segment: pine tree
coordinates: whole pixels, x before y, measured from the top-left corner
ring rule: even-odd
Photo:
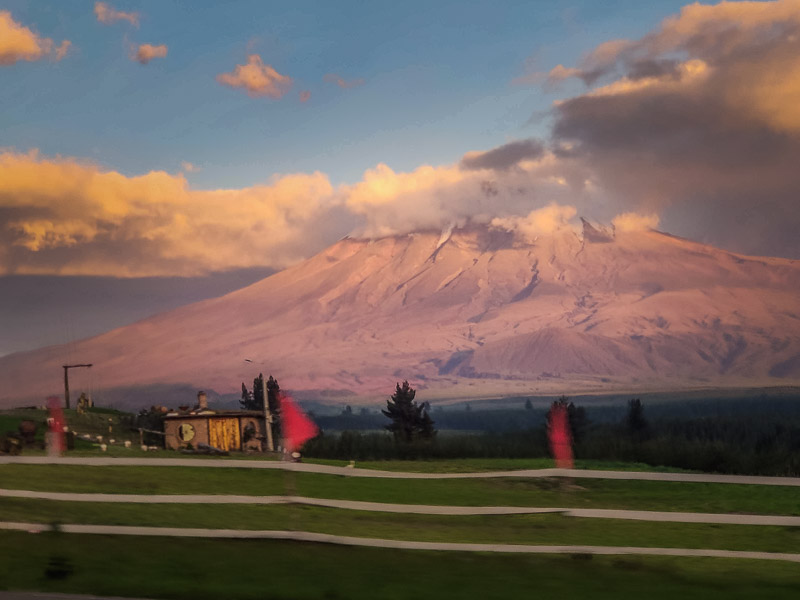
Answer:
[[[273,437],[277,440],[281,439],[282,431],[280,413],[280,397],[281,391],[277,380],[270,375],[266,383],[268,404],[273,420]],[[263,376],[261,376],[262,385],[263,387]],[[263,409],[263,400],[262,407]]]
[[[256,399],[253,394],[249,391],[244,383],[242,383],[242,397],[240,401],[240,405],[243,410],[263,410],[263,403]]]
[[[259,374],[259,376],[253,380],[252,392],[248,391],[246,385],[242,382],[242,398],[240,401],[240,405],[243,410],[252,410],[263,411],[264,407],[263,400],[263,374]]]
[[[425,404],[420,405],[415,400],[416,391],[410,387],[408,381],[404,381],[402,387],[398,382],[395,392],[387,402],[387,408],[381,412],[392,420],[391,424],[385,426],[387,430],[391,431],[397,441],[409,443],[418,439],[432,439],[436,433],[434,423],[429,414]]]
[[[279,412],[280,408],[279,395],[280,397],[280,387],[277,380],[270,375],[266,383],[268,400],[270,410],[274,413]],[[261,374],[261,385],[263,390],[263,377]]]
[[[422,416],[418,432],[418,438],[427,440],[432,439],[436,435],[437,431],[434,426],[435,424],[430,415],[427,409],[422,411]]]
[[[646,437],[649,426],[644,416],[644,411],[642,403],[639,398],[629,400],[628,407],[628,412],[626,418],[626,426],[628,433],[635,437],[642,438]]]
[[[253,410],[264,411],[263,397],[264,381],[263,374],[259,374],[259,376],[253,380],[253,385],[252,392],[249,391],[244,383],[242,383],[242,398],[240,401],[241,408],[245,410]],[[270,411],[275,415],[279,414],[280,410],[280,387],[277,380],[270,375],[266,383],[268,400]]]
[[[577,444],[583,439],[590,425],[590,423],[584,407],[576,407],[574,403],[569,402],[568,407],[568,418],[574,443]]]
[[[272,425],[273,439],[277,440],[281,440],[280,401],[280,387],[277,380],[270,375],[265,384],[263,374],[259,374],[258,378],[254,378],[252,392],[248,391],[247,387],[242,382],[242,398],[240,402],[241,409],[250,410],[264,411],[264,393],[263,391],[266,384],[268,404],[272,418]]]

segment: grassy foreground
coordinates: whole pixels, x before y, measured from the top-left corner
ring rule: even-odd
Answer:
[[[0,589],[51,591],[194,600],[288,598],[299,599],[382,599],[435,598],[439,600],[470,598],[646,598],[650,599],[697,598],[796,598],[800,589],[800,573],[795,564],[761,561],[651,557],[528,556],[372,549],[262,540],[189,540],[0,532]]]
[[[556,514],[456,516],[423,515],[358,511],[299,505],[201,505],[96,503],[0,498],[0,514],[4,520],[23,522],[232,529],[295,530],[348,536],[439,542],[631,546],[753,550],[773,552],[797,552],[800,547],[800,527],[670,523],[570,517]]]
[[[558,479],[520,478],[425,480],[374,479],[256,469],[171,467],[89,467],[70,465],[32,465],[0,464],[0,486],[4,488],[62,492],[84,492],[151,494],[194,494],[299,495],[311,497],[397,503],[482,506],[491,505],[592,508],[796,515],[800,515],[800,492],[797,487],[582,479],[574,485],[565,485]]]

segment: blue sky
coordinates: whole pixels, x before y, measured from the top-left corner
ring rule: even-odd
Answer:
[[[92,2],[29,2],[8,0],[0,4],[18,22],[49,38],[72,40],[69,56],[59,62],[18,63],[2,70],[0,92],[0,145],[22,151],[36,147],[44,154],[83,157],[130,176],[157,169],[175,173],[186,160],[201,168],[188,177],[195,188],[242,187],[266,180],[274,173],[323,171],[334,183],[358,181],[364,170],[382,161],[396,170],[410,170],[421,164],[453,163],[467,150],[487,149],[510,140],[542,133],[546,124],[528,121],[535,112],[547,109],[555,96],[536,86],[512,85],[512,80],[533,69],[546,70],[559,63],[570,64],[598,44],[612,37],[638,37],[679,8],[680,3],[606,2],[402,2],[110,2],[116,10],[141,13],[138,29],[123,21],[104,26],[95,19]],[[263,61],[294,80],[292,91],[280,99],[255,98],[217,83],[214,77],[243,63],[249,53],[259,53]],[[144,66],[128,59],[128,43],[168,44],[169,55]],[[364,79],[362,86],[344,90],[322,79],[329,72],[349,80]],[[299,90],[311,91],[310,101],[299,103]]]
[[[128,15],[108,24],[99,21],[94,1],[0,0],[0,292],[0,326],[0,354],[52,342],[44,314],[60,314],[63,295],[107,298],[109,303],[70,303],[71,320],[91,322],[74,335],[79,338],[189,301],[221,294],[312,255],[346,235],[376,236],[450,227],[468,220],[532,232],[544,222],[571,228],[580,216],[628,228],[655,228],[744,254],[800,258],[800,177],[800,5],[791,0],[693,5],[670,1],[550,2],[418,2],[108,1],[109,9]],[[217,79],[247,65],[251,54],[293,83],[285,95],[254,97]],[[19,44],[10,50],[1,34],[22,29],[40,41],[32,59]],[[142,44],[165,45],[166,54],[142,65],[130,56]],[[553,88],[543,85],[545,74],[560,64],[570,76]],[[619,38],[632,40],[599,60],[595,50]],[[330,74],[361,84],[342,87],[324,79]],[[470,164],[458,162],[469,151],[486,151]],[[603,75],[595,81],[589,76],[599,63]],[[63,55],[62,39],[72,44]]]

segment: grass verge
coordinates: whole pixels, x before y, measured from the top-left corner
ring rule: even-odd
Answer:
[[[301,505],[201,505],[96,503],[0,498],[0,513],[5,520],[22,522],[119,525],[136,526],[235,529],[293,530],[349,536],[437,542],[592,545],[694,548],[780,552],[797,552],[800,548],[800,527],[793,527],[652,522],[628,520],[577,518],[555,514],[519,515],[447,516],[358,511]]]
[[[646,597],[650,600],[709,598],[744,599],[748,598],[795,599],[800,588],[800,571],[791,563],[759,561],[660,557],[621,557],[500,555],[359,548],[265,540],[177,540],[171,539],[0,532],[0,589],[99,594],[183,600],[243,600],[271,598],[316,599],[381,599],[434,598],[441,600],[472,598],[580,598],[613,599]]]
[[[575,486],[558,479],[540,478],[514,478],[429,480],[403,480],[362,478],[271,470],[225,468],[158,467],[47,465],[0,464],[0,485],[4,488],[64,492],[84,492],[159,494],[204,494],[289,495],[395,503],[481,506],[492,505],[589,508],[795,515],[800,515],[800,494],[796,487],[670,482],[581,479]]]

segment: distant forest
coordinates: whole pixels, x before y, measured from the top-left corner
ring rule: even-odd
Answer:
[[[600,405],[582,404],[579,398],[571,401],[570,420],[573,430],[575,458],[584,459],[634,461],[651,465],[720,473],[786,476],[800,476],[800,395],[761,393],[747,398],[713,398],[650,402],[643,398],[639,415],[632,415],[629,402]],[[386,417],[374,411],[346,409],[338,416],[314,417],[323,432],[305,446],[305,455],[313,457],[352,460],[463,458],[532,458],[549,456],[546,428],[547,409],[522,398],[518,408],[478,409],[467,404],[441,409],[433,408],[431,414],[439,433],[433,440],[399,444],[383,429],[388,423]]]

